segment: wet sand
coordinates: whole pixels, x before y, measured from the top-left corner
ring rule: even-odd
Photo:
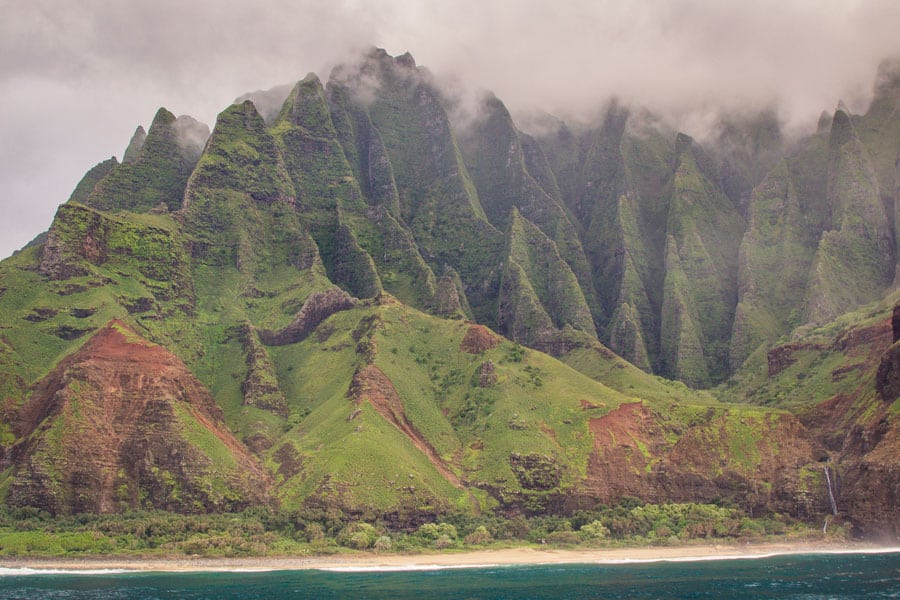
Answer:
[[[100,557],[54,558],[15,557],[0,559],[0,568],[19,569],[82,571],[125,570],[132,571],[184,572],[195,571],[262,571],[312,569],[342,570],[420,570],[432,568],[455,568],[504,565],[614,563],[690,560],[708,560],[761,557],[783,554],[881,552],[900,552],[900,548],[885,548],[867,544],[849,543],[788,542],[741,545],[704,545],[585,549],[557,549],[526,547],[477,551],[407,554],[385,554],[363,553],[322,556],[280,556],[225,558],[187,557]]]

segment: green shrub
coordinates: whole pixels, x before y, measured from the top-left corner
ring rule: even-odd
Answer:
[[[598,520],[595,520],[587,524],[586,524],[579,529],[580,538],[586,541],[595,541],[602,540],[608,537],[610,533],[609,529]]]
[[[468,545],[482,545],[486,544],[492,540],[492,536],[485,526],[482,525],[477,527],[474,531],[465,537],[465,543]]]

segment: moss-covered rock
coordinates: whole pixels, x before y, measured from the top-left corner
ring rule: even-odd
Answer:
[[[593,279],[578,234],[560,200],[546,193],[530,174],[527,166],[524,145],[509,113],[501,101],[492,95],[486,98],[478,108],[478,118],[467,126],[460,143],[469,173],[478,192],[480,201],[490,222],[500,230],[508,230],[511,209],[515,207],[522,216],[534,224],[555,244],[560,255],[575,275],[592,314],[599,317],[601,310],[595,295]],[[533,156],[536,170],[546,166],[539,161],[543,156]],[[545,180],[550,175],[544,170],[542,174]],[[539,149],[532,149],[532,155],[538,154]],[[554,184],[547,184],[552,190]]]
[[[203,133],[208,133],[208,128],[188,117],[176,117],[164,108],[160,108],[143,142],[138,130],[126,152],[127,158],[95,185],[84,203],[101,210],[129,210],[137,212],[145,212],[163,203],[173,211],[181,207],[186,184],[199,156],[198,144],[199,138],[205,140]]]
[[[334,263],[331,272],[332,280],[344,287],[353,295],[360,298],[373,298],[379,296],[383,290],[382,285],[371,256],[360,247],[351,229],[345,225],[340,225],[335,235],[334,242]]]
[[[60,206],[41,252],[39,272],[50,279],[60,280],[90,273],[89,265],[106,265],[133,268],[135,272],[171,287],[176,293],[191,292],[189,265],[182,238],[172,220],[161,219],[155,224],[144,223],[126,216],[112,216],[79,204],[70,202]]]
[[[878,180],[867,151],[859,139],[848,113],[840,109],[835,112],[830,135],[827,197],[832,211],[830,228],[822,235],[810,275],[810,285],[807,295],[807,314],[810,322],[822,324],[857,306],[877,299],[894,278],[895,264],[893,253],[892,228],[884,209]]]
[[[400,220],[408,224],[417,245],[432,270],[439,270],[449,264],[460,275],[475,316],[480,320],[493,319],[499,275],[498,261],[503,243],[503,235],[488,222],[461,155],[439,91],[425,72],[391,57],[382,51],[373,51],[357,67],[336,69],[328,84],[335,98],[343,97],[368,115],[368,120],[379,134],[391,166],[399,197]],[[367,155],[358,148],[364,141],[366,119],[359,115],[354,120],[359,137],[352,152],[360,159]],[[375,159],[375,171],[361,163],[357,170],[360,174],[384,172],[377,142],[368,156]],[[380,189],[389,191],[391,186],[375,185]],[[377,181],[389,181],[384,174]]]
[[[802,305],[817,241],[810,224],[809,216],[803,212],[798,183],[791,172],[789,162],[783,161],[753,192],[748,206],[749,226],[741,244],[739,260],[739,299],[734,320],[729,355],[732,370],[737,369],[751,353],[764,343],[771,343],[802,321]]]
[[[298,207],[301,217],[317,241],[327,270],[332,279],[361,297],[373,297],[383,287],[405,302],[427,309],[434,306],[435,282],[434,274],[421,257],[408,229],[397,220],[397,199],[387,155],[375,158],[366,151],[360,156],[356,137],[359,124],[352,120],[365,119],[365,112],[347,103],[342,91],[331,86],[328,95],[317,77],[311,75],[297,84],[286,100],[281,113],[272,130],[282,149],[288,171],[298,192]],[[358,136],[377,146],[371,131],[366,130]],[[351,165],[347,155],[367,163]],[[359,182],[365,181],[370,194],[364,195]],[[340,124],[340,134],[334,122]]]
[[[275,365],[265,347],[260,341],[258,333],[249,323],[245,323],[240,329],[240,336],[246,356],[247,375],[242,384],[243,402],[244,406],[254,406],[271,411],[283,417],[287,417],[288,411],[286,399],[278,383]]]
[[[558,252],[554,243],[513,208],[508,233],[508,254],[501,287],[498,321],[503,332],[513,339],[534,347],[545,347],[556,331],[563,329],[567,325],[592,337],[596,337],[589,308],[576,278]]]
[[[138,126],[135,131],[123,155],[122,162],[125,163],[133,163],[137,161],[147,137],[147,133],[142,126]]]
[[[681,331],[676,337],[663,336],[664,353],[671,362],[672,352],[703,361],[688,370],[697,374],[688,376],[695,386],[704,379],[704,371],[713,381],[724,379],[730,369],[727,356],[737,298],[737,270],[738,248],[745,225],[735,206],[703,172],[697,159],[698,152],[689,138],[681,136],[679,142],[681,149],[674,179],[673,199],[669,211],[666,269],[666,284],[663,303],[662,328],[667,329],[667,321],[674,321],[675,326],[668,331]],[[670,302],[666,294],[675,294],[675,299]],[[685,369],[685,362],[680,356],[678,363]],[[687,319],[684,310],[690,311],[691,319]]]

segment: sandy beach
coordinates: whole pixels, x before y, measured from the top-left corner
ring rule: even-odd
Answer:
[[[377,554],[366,553],[323,556],[281,556],[226,558],[188,557],[157,558],[107,557],[51,558],[16,557],[0,559],[0,569],[20,569],[80,571],[95,571],[116,570],[169,572],[180,571],[259,571],[313,569],[342,570],[414,570],[433,568],[453,568],[503,565],[613,563],[687,560],[706,560],[762,557],[783,554],[880,552],[900,552],[900,547],[888,548],[858,543],[830,544],[810,542],[806,543],[774,543],[743,545],[697,545],[670,547],[644,547],[601,549],[550,549],[526,547],[455,553],[395,554]]]

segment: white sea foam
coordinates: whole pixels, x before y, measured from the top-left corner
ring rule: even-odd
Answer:
[[[448,570],[453,569],[472,569],[495,568],[505,566],[516,566],[496,563],[485,563],[481,564],[456,564],[452,565],[434,564],[415,564],[401,565],[379,566],[348,566],[316,567],[316,570],[335,572],[344,572],[348,573],[357,572],[394,572]]]
[[[835,555],[900,553],[900,547],[871,547],[873,548],[851,549],[795,549],[762,553],[732,554],[698,556],[668,557],[660,557],[636,559],[599,559],[589,564],[632,564],[666,562],[700,562],[738,560],[749,560],[771,558],[776,556],[797,555]]]
[[[541,561],[518,563],[448,564],[419,564],[371,566],[370,565],[346,566],[314,567],[316,570],[332,572],[353,573],[382,572],[428,571],[456,569],[475,569],[509,567],[552,566],[560,566],[568,564],[615,565],[658,563],[662,562],[675,563],[762,559],[788,555],[836,555],[900,553],[900,547],[875,547],[858,549],[796,549],[763,553],[731,554],[696,556],[637,558],[624,558],[620,559],[602,558],[594,560],[581,558],[569,562]]]

